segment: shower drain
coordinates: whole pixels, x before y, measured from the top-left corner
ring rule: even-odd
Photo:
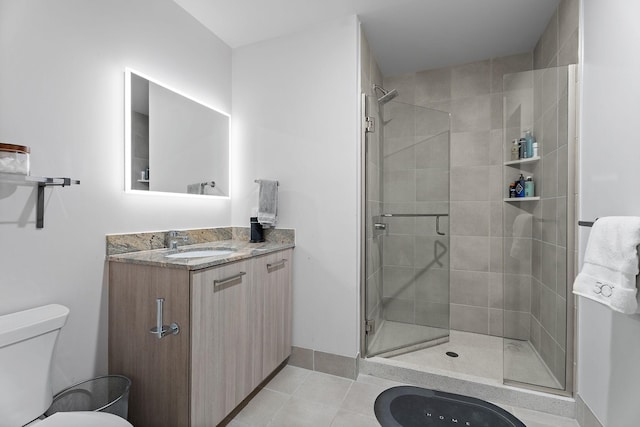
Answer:
[[[448,356],[454,358],[459,357],[459,355],[455,352],[449,351],[445,353]]]

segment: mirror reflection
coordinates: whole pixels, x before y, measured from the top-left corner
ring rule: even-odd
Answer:
[[[229,116],[170,89],[128,69],[127,126],[127,163],[126,190],[133,190],[218,196],[229,196]]]

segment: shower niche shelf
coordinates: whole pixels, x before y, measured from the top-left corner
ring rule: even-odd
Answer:
[[[540,200],[540,197],[539,196],[536,196],[532,197],[521,197],[503,198],[504,202],[521,202],[532,201],[536,201]]]
[[[537,157],[526,158],[515,160],[504,162],[505,167],[506,166],[517,166],[523,164],[532,163],[536,162],[540,160],[540,156],[535,156]]]
[[[81,181],[68,178],[41,177],[26,175],[4,173],[0,173],[0,183],[14,184],[28,186],[37,186],[38,190],[37,194],[36,213],[36,228],[40,229],[44,228],[44,189],[47,187],[59,186],[63,187],[73,185],[79,185]]]

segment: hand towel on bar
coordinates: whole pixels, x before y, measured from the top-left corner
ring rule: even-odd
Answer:
[[[637,248],[640,243],[640,217],[630,217],[606,217],[598,219],[594,224],[590,234],[585,253],[583,266],[574,283],[573,293],[593,300],[609,306],[613,310],[627,314],[635,314],[638,308],[636,280],[639,270],[639,264]]]
[[[270,180],[260,180],[258,211],[258,222],[264,227],[271,227],[275,226],[277,219],[278,189],[278,181]]]

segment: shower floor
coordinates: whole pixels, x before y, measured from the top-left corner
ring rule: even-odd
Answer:
[[[413,345],[429,342],[449,336],[448,330],[440,328],[384,320],[376,332],[375,337],[368,347],[368,354],[375,355],[382,353],[388,353],[398,349],[405,353],[409,350],[402,350]]]
[[[474,333],[450,330],[449,342],[387,358],[391,362],[397,362],[425,372],[444,373],[468,379],[478,378],[502,384],[504,379],[530,384],[561,389],[560,385],[528,341],[506,339]],[[427,336],[430,332],[436,338],[442,337],[442,329],[433,328],[429,331],[408,327],[417,325],[397,324],[393,322],[385,322],[376,338],[386,339],[385,344],[400,342],[405,338],[404,343],[409,342],[408,338],[414,338],[419,332]],[[446,352],[455,352],[459,357],[449,357]]]

